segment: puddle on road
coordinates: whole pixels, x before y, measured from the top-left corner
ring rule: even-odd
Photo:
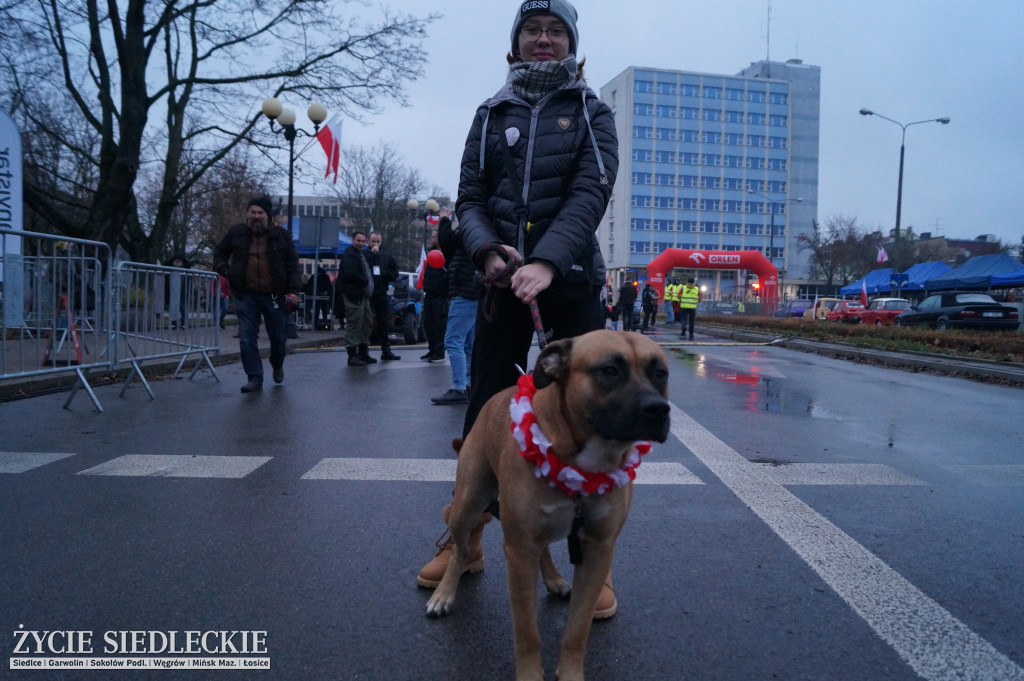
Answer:
[[[734,385],[743,394],[739,404],[741,409],[838,421],[843,420],[842,414],[836,410],[817,404],[813,398],[787,387],[784,380],[761,375],[758,363],[758,351],[753,351],[742,369],[715,363],[704,355],[681,348],[671,348],[670,355],[692,371],[699,378],[711,379]]]

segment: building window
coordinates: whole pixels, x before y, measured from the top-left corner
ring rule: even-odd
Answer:
[[[653,108],[651,104],[639,103],[635,103],[633,110],[634,115],[644,115],[648,116],[652,114]]]
[[[653,82],[649,81],[641,80],[636,80],[634,83],[634,91],[642,93],[651,93],[654,91],[653,86]]]

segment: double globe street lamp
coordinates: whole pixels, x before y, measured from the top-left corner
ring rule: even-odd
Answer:
[[[326,108],[322,103],[314,102],[307,108],[307,116],[314,126],[314,132],[310,133],[295,126],[296,118],[294,110],[284,107],[276,97],[269,97],[262,103],[262,112],[269,120],[271,131],[275,134],[283,134],[289,144],[288,199],[288,222],[290,230],[293,213],[294,179],[294,144],[296,137],[300,133],[309,137],[315,137],[319,131],[320,125],[326,120],[328,112]]]
[[[945,125],[950,123],[950,117],[928,119],[904,124],[866,108],[860,108],[859,113],[864,116],[875,116],[895,124],[901,128],[902,132],[900,155],[895,229],[893,261],[893,272],[898,271],[895,261],[899,254],[899,248],[901,224],[901,210],[906,131],[909,126],[926,123],[939,123]]]

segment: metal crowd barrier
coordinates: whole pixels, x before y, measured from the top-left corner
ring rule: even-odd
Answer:
[[[33,378],[72,372],[78,377],[63,407],[68,408],[79,390],[85,389],[98,412],[104,411],[87,379],[90,370],[118,371],[124,364],[132,367],[120,392],[122,396],[137,375],[152,400],[156,397],[142,370],[147,361],[171,358],[181,358],[174,375],[180,373],[189,357],[199,355],[190,379],[205,365],[219,382],[210,355],[219,351],[219,277],[213,272],[126,262],[113,266],[109,247],[105,243],[0,228],[0,380]]]
[[[68,407],[79,389],[86,390],[98,411],[103,411],[87,379],[87,371],[98,368],[109,369],[112,361],[109,295],[110,289],[110,248],[104,243],[15,230],[0,229],[0,274],[3,313],[0,322],[0,378],[27,378],[72,372],[77,375],[77,381],[63,407]]]
[[[120,262],[113,275],[113,292],[115,303],[114,327],[116,331],[115,370],[124,362],[132,366],[119,395],[123,394],[137,375],[151,398],[156,398],[143,372],[142,361],[181,357],[175,375],[179,374],[190,356],[200,355],[189,377],[194,377],[204,364],[219,383],[219,378],[210,359],[210,352],[219,352],[220,283],[218,275],[212,272],[130,262]]]

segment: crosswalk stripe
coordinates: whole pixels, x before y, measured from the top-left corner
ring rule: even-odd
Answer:
[[[0,473],[22,473],[74,455],[73,453],[36,453],[14,452],[0,452]]]
[[[926,483],[903,473],[890,466],[883,464],[842,464],[820,463],[793,463],[789,464],[759,464],[772,480],[781,485],[925,485]]]
[[[986,484],[1007,485],[1024,485],[1024,465],[997,465],[970,464],[966,465],[944,465],[943,468],[969,478],[973,481]]]
[[[313,469],[303,475],[301,479],[314,480],[408,481],[429,482],[454,482],[457,462],[453,459],[382,459],[360,458],[329,458],[321,460]],[[703,484],[696,476],[681,464],[666,462],[645,462],[637,470],[636,484],[680,485],[685,484]]]
[[[208,456],[178,455],[124,455],[94,467],[79,472],[78,475],[90,475],[144,477],[226,478],[242,478],[271,459],[270,457]]]

